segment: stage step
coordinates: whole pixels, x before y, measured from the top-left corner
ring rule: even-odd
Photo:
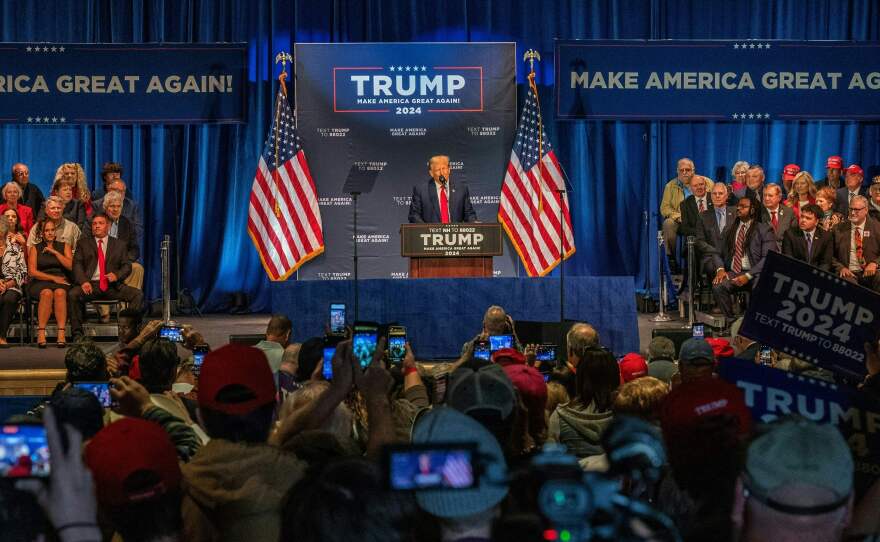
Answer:
[[[28,369],[24,370],[14,369],[0,371],[0,396],[45,396],[51,393],[57,384],[65,379],[66,371],[62,369]]]

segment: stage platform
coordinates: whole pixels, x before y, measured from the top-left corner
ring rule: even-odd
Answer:
[[[464,278],[460,279],[379,279],[359,281],[359,319],[384,323],[396,321],[407,327],[410,340],[419,359],[455,358],[459,355],[462,344],[479,332],[484,311],[491,305],[502,305],[515,320],[546,321],[559,321],[559,278],[499,278],[485,279]],[[636,312],[633,278],[628,276],[604,277],[565,277],[565,319],[589,322],[599,330],[602,343],[620,355],[639,350],[639,331]],[[348,308],[347,319],[350,324],[354,321],[354,283],[350,281],[286,281],[272,283],[272,311],[289,315],[294,324],[294,337],[297,341],[323,334],[327,324],[329,303],[344,302]]]

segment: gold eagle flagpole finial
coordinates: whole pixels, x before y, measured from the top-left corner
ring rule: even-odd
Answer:
[[[534,64],[535,60],[541,62],[541,56],[537,51],[533,49],[529,49],[523,56],[523,61],[528,61],[530,66],[530,74],[534,74]]]
[[[523,54],[523,62],[529,62],[529,68],[530,72],[528,76],[529,84],[530,88],[534,95],[537,109],[538,127],[537,133],[538,137],[538,160],[540,161],[543,156],[543,130],[542,119],[540,113],[540,104],[538,96],[537,87],[535,81],[535,61],[541,62],[541,57],[538,51],[530,49]],[[539,203],[538,207],[540,213],[543,211],[543,189],[539,194]]]
[[[279,154],[278,150],[279,140],[279,120],[281,109],[280,99],[276,102],[274,125],[275,134],[274,141],[274,159],[273,182],[274,212],[277,217],[281,218],[281,211],[278,199],[278,190],[279,176],[278,172],[279,164]],[[284,51],[280,51],[275,58],[275,64],[282,63],[282,70],[278,77],[282,93],[286,98],[287,92],[285,80],[287,76],[286,65],[289,61],[292,65],[293,60],[292,56]]]

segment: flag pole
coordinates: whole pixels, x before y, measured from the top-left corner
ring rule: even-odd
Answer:
[[[277,218],[281,218],[281,213],[280,206],[278,200],[279,170],[279,119],[281,111],[280,99],[276,101],[274,124],[274,155],[273,184],[274,212]],[[284,51],[280,51],[275,58],[275,64],[282,63],[282,70],[278,77],[281,92],[286,100],[287,95],[287,90],[285,81],[288,75],[286,71],[286,66],[287,62],[293,62],[292,56]]]

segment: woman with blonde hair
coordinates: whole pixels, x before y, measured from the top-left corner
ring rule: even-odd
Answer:
[[[814,180],[810,173],[806,171],[800,171],[793,179],[789,198],[785,201],[785,205],[793,209],[795,220],[799,220],[800,209],[807,204],[816,203],[817,190],[815,186]]]
[[[81,165],[77,163],[64,163],[57,169],[50,194],[60,196],[64,203],[63,216],[76,224],[83,230],[92,214],[91,194],[88,190],[84,171]]]
[[[826,231],[830,231],[839,224],[844,221],[844,217],[841,213],[833,211],[836,199],[836,192],[833,188],[825,186],[817,191],[816,200],[816,204],[823,210],[823,215],[819,217],[819,227]]]
[[[2,216],[0,223],[0,348],[9,348],[6,337],[10,323],[22,296],[22,288],[27,278],[27,269],[24,257],[24,246],[23,237],[18,230],[18,214],[12,209],[8,209]]]

